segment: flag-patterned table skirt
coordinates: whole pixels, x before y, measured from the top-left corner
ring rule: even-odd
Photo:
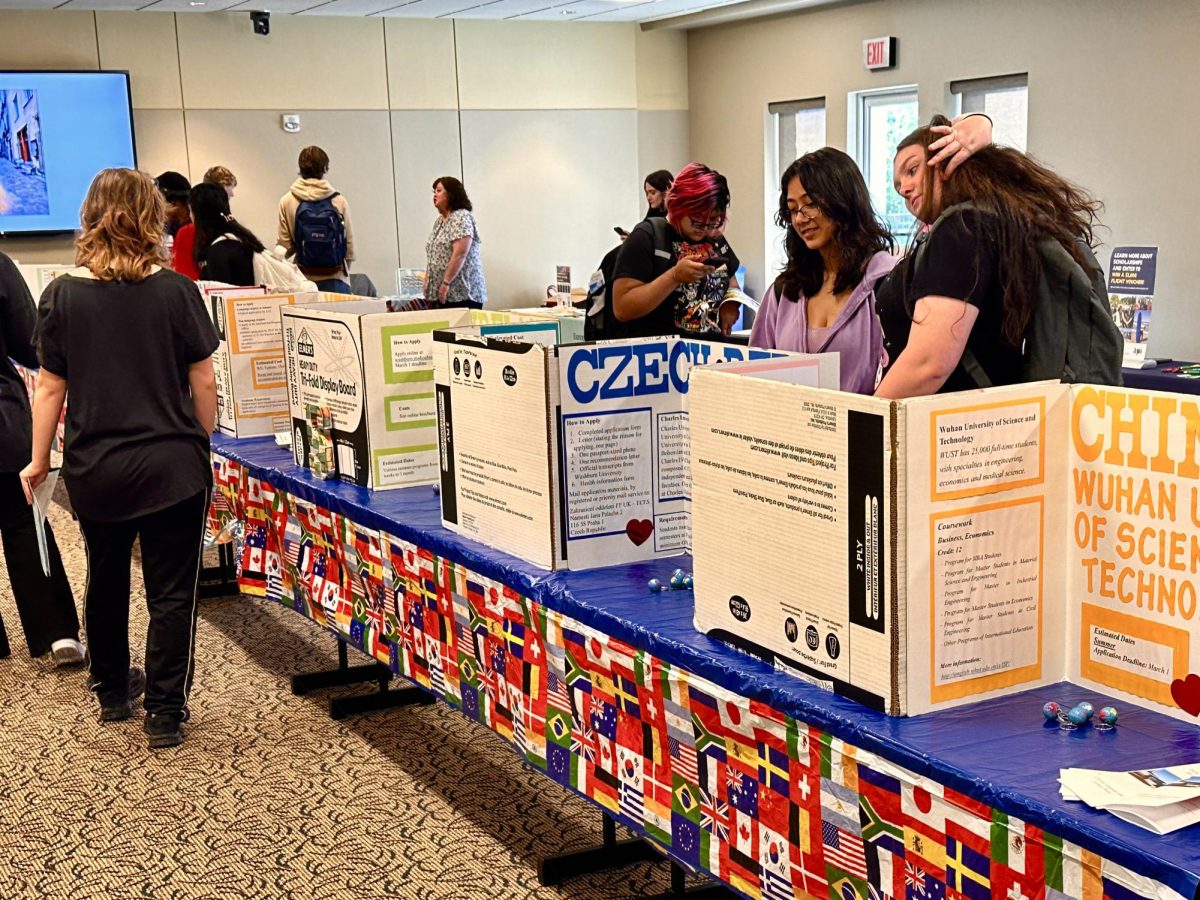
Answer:
[[[501,736],[528,762],[565,787],[583,795],[684,863],[718,879],[751,898],[901,898],[905,900],[1058,898],[1183,900],[1170,888],[777,711],[724,689],[529,599],[446,558],[272,487],[236,462],[217,455],[210,532],[229,534],[234,520],[242,523],[238,581],[242,593],[267,598],[303,614]]]

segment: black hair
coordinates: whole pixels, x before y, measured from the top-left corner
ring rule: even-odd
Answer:
[[[669,170],[661,169],[653,172],[646,176],[644,180],[644,185],[648,185],[663,194],[663,206],[658,208],[648,206],[645,218],[656,216],[662,217],[666,215],[665,204],[665,196],[675,180],[673,175]]]
[[[193,248],[193,258],[199,265],[205,259],[209,248],[216,239],[227,233],[256,253],[264,251],[265,247],[252,232],[231,216],[227,193],[223,186],[206,182],[197,185],[191,189],[188,200],[195,229],[195,240]]]
[[[443,176],[436,179],[431,186],[435,189],[440,182],[447,195],[451,212],[462,208],[470,212],[473,207],[461,181],[453,176]]]
[[[188,204],[191,185],[187,178],[179,172],[173,171],[165,171],[155,179],[155,183],[165,200],[169,203]]]
[[[828,147],[806,154],[792,163],[782,175],[776,223],[786,229],[787,265],[775,281],[776,295],[796,301],[801,294],[808,298],[820,292],[825,276],[825,262],[819,251],[809,249],[792,225],[792,215],[787,206],[788,186],[792,180],[798,178],[812,202],[834,223],[834,239],[840,252],[840,260],[833,287],[835,295],[849,290],[862,281],[871,258],[878,252],[895,250],[892,235],[874,211],[867,186],[860,170],[852,158],[842,151]]]

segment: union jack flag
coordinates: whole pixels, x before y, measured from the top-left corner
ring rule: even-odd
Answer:
[[[716,835],[720,841],[728,843],[729,839],[729,808],[728,803],[721,801],[716,801],[701,789],[700,796],[701,818],[701,827],[708,832]]]
[[[588,727],[581,731],[577,729],[572,730],[571,752],[577,755],[581,755],[586,759],[592,762],[596,761],[596,736],[594,731]]]

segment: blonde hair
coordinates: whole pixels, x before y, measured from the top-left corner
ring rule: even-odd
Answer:
[[[81,209],[81,231],[76,241],[76,264],[88,268],[98,279],[106,281],[142,281],[151,274],[155,265],[167,265],[167,254],[163,242],[165,211],[165,202],[153,179],[145,173],[127,168],[109,168],[101,171],[92,182]]]
[[[227,168],[223,166],[213,166],[204,173],[203,180],[205,182],[215,184],[225,187],[237,187],[238,183],[236,176]]]

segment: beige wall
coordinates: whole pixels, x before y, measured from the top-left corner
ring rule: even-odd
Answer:
[[[423,268],[425,241],[434,218],[429,182],[441,174],[462,177],[476,206],[492,306],[538,303],[558,264],[571,264],[575,283],[582,285],[614,240],[612,225],[630,226],[642,215],[641,177],[653,168],[682,166],[687,148],[687,38],[680,33],[645,35],[634,25],[274,16],[270,37],[253,35],[246,13],[2,12],[0,16],[0,59],[5,67],[126,69],[131,71],[139,165],[153,174],[175,168],[197,181],[211,164],[228,165],[240,178],[233,212],[268,244],[275,239],[277,202],[295,176],[298,150],[316,142],[331,155],[330,182],[349,199],[358,259],[356,266],[388,292],[396,265]],[[70,239],[0,239],[0,249],[26,261],[63,261],[72,258]],[[303,130],[292,136],[279,128],[281,113],[299,113]],[[322,73],[320,78],[303,77],[296,64],[297,50],[304,51],[305,69]]]
[[[921,117],[944,110],[949,80],[1028,71],[1030,152],[1105,201],[1106,243],[1161,245],[1151,354],[1193,359],[1200,355],[1200,324],[1189,311],[1195,286],[1200,280],[1200,255],[1193,250],[1194,149],[1200,141],[1200,85],[1192,52],[1195,35],[1200,34],[1200,4],[1187,0],[1132,4],[1118,0],[890,0],[719,26],[690,32],[689,59],[704,62],[689,68],[691,153],[729,176],[734,201],[729,236],[750,269],[750,287],[761,291],[764,281],[764,133],[768,101],[825,96],[828,143],[846,148],[847,92],[899,84],[918,83]],[[899,39],[899,66],[890,72],[868,73],[861,66],[861,40],[889,33]]]

